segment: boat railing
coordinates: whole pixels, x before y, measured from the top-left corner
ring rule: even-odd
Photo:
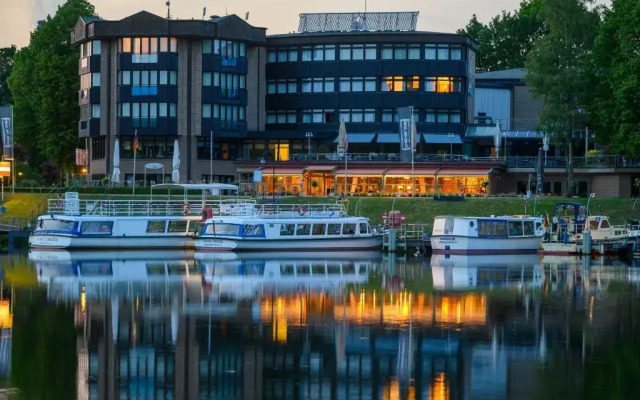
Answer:
[[[48,203],[48,214],[55,215],[63,215],[116,216],[201,216],[203,209],[202,201],[187,202],[180,200],[76,200],[50,199]],[[215,215],[249,215],[255,213],[256,201],[220,200],[218,201],[208,201],[204,203],[205,208],[212,208]]]
[[[263,218],[334,218],[347,216],[346,210],[342,204],[264,204],[256,206],[255,212],[255,216]]]

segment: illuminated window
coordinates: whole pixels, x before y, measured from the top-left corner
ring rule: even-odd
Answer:
[[[398,92],[405,91],[405,82],[403,76],[390,77],[392,76],[382,77],[382,82],[381,89],[382,91],[391,92]]]
[[[406,90],[409,91],[418,91],[419,89],[419,82],[420,80],[418,76],[413,76],[415,77],[408,77],[406,80]]]

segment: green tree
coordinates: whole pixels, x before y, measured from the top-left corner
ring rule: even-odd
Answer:
[[[0,105],[8,105],[12,103],[11,93],[7,84],[7,80],[12,71],[13,65],[13,61],[17,50],[14,44],[9,47],[0,48]]]
[[[542,36],[545,32],[544,24],[539,15],[540,7],[540,0],[525,0],[520,3],[519,9],[513,12],[502,11],[500,15],[495,16],[487,25],[480,23],[475,13],[465,28],[458,30],[458,33],[467,34],[478,43],[478,49],[476,55],[476,66],[479,71],[486,71],[517,68],[524,67],[527,55],[531,50],[536,40]]]
[[[57,11],[54,17],[48,16],[42,25],[31,34],[30,44],[18,52],[15,59],[14,69],[9,79],[9,83],[15,103],[14,116],[15,120],[16,140],[21,142],[27,150],[66,169],[72,165],[74,154],[73,150],[78,144],[77,128],[78,114],[77,94],[79,89],[78,68],[79,48],[71,43],[70,34],[80,16],[95,16],[94,7],[85,0],[67,0]]]
[[[593,93],[587,105],[590,125],[594,128],[599,141],[608,144],[615,150],[624,154],[636,155],[640,149],[640,79],[640,6],[637,0],[613,0],[611,9],[606,11],[595,43],[589,76]]]
[[[525,81],[534,95],[543,98],[543,107],[540,117],[540,129],[551,134],[556,144],[565,148],[565,155],[568,159],[567,172],[567,195],[572,196],[574,192],[573,132],[580,127],[584,119],[581,113],[589,93],[589,85],[585,69],[594,41],[600,19],[598,12],[590,7],[594,0],[541,0],[540,14],[548,30],[546,34],[538,40],[527,58]]]

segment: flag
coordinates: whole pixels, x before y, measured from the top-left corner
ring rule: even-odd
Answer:
[[[210,157],[213,158],[214,154],[214,140],[213,135],[211,132],[210,143]]]
[[[413,154],[412,146],[413,142],[412,135],[412,122],[413,118],[412,111],[412,107],[398,107],[397,110],[399,118],[399,126],[400,142],[401,158],[403,162],[410,162],[412,158],[412,152]]]
[[[87,151],[83,149],[76,149],[76,165],[81,166],[87,166],[88,162]]]
[[[139,145],[139,144],[137,136],[134,138],[133,147],[133,151],[136,152],[138,151]]]

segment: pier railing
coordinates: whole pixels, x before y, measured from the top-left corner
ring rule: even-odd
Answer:
[[[327,218],[344,217],[348,215],[342,204],[333,203],[335,204],[264,204],[256,206],[255,216],[263,218],[299,218],[303,217],[310,218]]]

